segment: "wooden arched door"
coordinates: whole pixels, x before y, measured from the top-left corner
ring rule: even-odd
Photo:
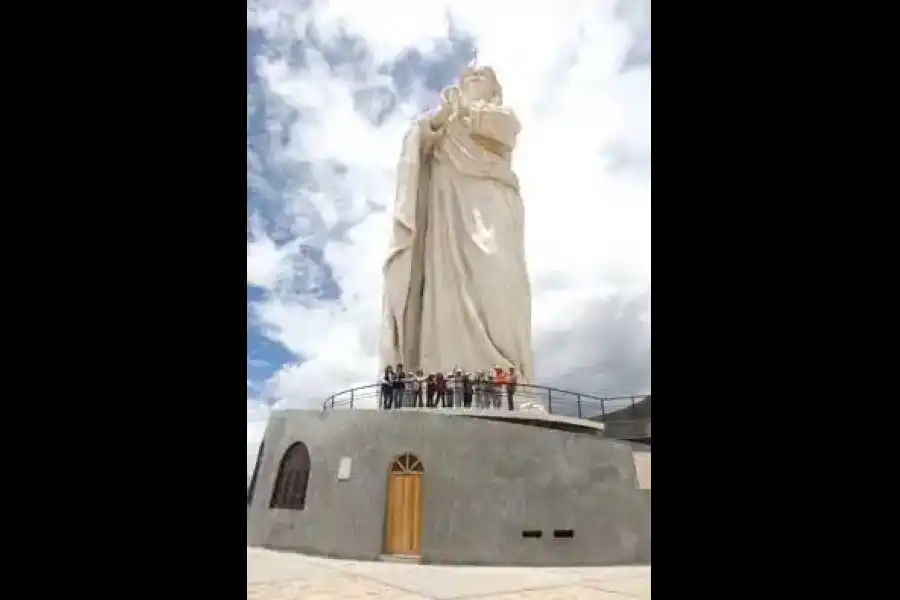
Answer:
[[[391,465],[388,482],[385,536],[385,554],[392,554],[418,556],[420,552],[422,513],[422,483],[423,467],[418,458],[411,454],[407,453],[396,458]]]

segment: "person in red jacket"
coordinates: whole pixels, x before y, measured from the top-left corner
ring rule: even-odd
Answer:
[[[515,409],[514,398],[517,388],[517,374],[514,366],[510,366],[506,378],[506,388],[508,408],[511,411]]]
[[[493,379],[495,388],[494,407],[496,408],[500,408],[502,395],[505,390],[507,381],[507,377],[502,367],[494,365],[494,370]]]

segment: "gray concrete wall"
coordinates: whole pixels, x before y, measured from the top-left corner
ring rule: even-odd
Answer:
[[[566,432],[514,423],[491,421],[425,412],[399,413],[364,411],[328,412],[286,411],[273,414],[265,436],[266,446],[248,519],[248,544],[350,558],[374,559],[382,554],[388,473],[393,457],[408,451],[416,455],[424,465],[423,486],[422,561],[440,563],[547,565],[595,565],[649,562],[650,536],[650,491],[639,489],[633,454],[629,445],[603,438],[600,434]],[[306,507],[304,511],[270,510],[268,504],[278,464],[285,450],[296,441],[304,441],[310,450],[311,467]],[[353,459],[350,480],[337,482],[338,464],[343,456]],[[574,539],[553,539],[553,529],[574,529]],[[542,539],[522,539],[522,530],[543,530]]]
[[[608,437],[627,440],[630,439],[645,439],[651,437],[651,421],[647,419],[632,421],[614,421],[605,423],[605,430]]]
[[[607,413],[605,417],[605,422],[616,421],[630,421],[646,419],[648,420],[651,418],[652,400],[650,394],[636,401],[633,406],[628,406],[622,409]]]
[[[619,410],[607,413],[604,417],[594,416],[591,420],[605,423],[607,436],[620,439],[638,439],[651,437],[651,396],[647,395],[633,405]]]

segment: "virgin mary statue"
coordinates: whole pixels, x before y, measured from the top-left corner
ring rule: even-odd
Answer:
[[[443,90],[441,107],[414,122],[405,135],[399,166],[389,254],[383,268],[384,288],[380,365],[402,363],[406,370],[422,368],[426,373],[444,371],[457,366],[468,371],[515,367],[521,382],[532,381],[534,367],[531,340],[531,292],[524,251],[524,210],[517,177],[511,167],[511,156],[521,126],[513,112],[502,104],[502,88],[491,67],[471,67],[461,75],[458,85]]]

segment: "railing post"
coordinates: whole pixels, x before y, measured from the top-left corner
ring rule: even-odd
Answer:
[[[350,406],[351,411],[354,407],[354,390],[351,390],[350,405]]]
[[[552,389],[548,387],[548,413],[552,414]]]
[[[577,414],[579,419],[583,418],[582,417],[581,395],[577,393],[576,397],[577,409]]]

